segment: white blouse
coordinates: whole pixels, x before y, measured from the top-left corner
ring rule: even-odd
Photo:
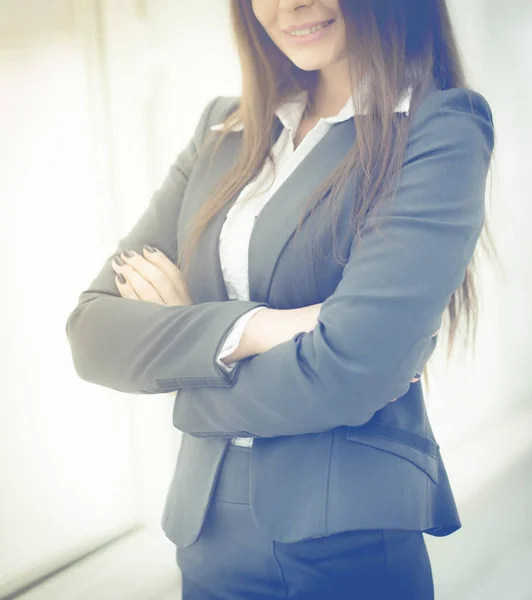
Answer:
[[[272,150],[277,176],[270,187],[274,173],[268,160],[256,179],[245,187],[228,213],[220,234],[219,247],[221,267],[229,299],[249,300],[248,267],[248,246],[255,220],[262,209],[280,186],[335,123],[342,122],[354,116],[354,105],[352,97],[336,116],[321,118],[294,150],[294,139],[307,102],[307,92],[303,91],[279,107],[275,112],[284,127]],[[225,365],[221,360],[234,352],[238,346],[247,324],[254,313],[267,307],[259,307],[249,311],[237,320],[230,331],[217,358],[217,363],[230,372],[236,363]],[[410,106],[412,89],[409,89],[396,108],[396,112],[408,113]],[[252,447],[253,438],[232,438],[231,444]],[[242,131],[243,123],[237,123],[231,131]],[[221,130],[222,124],[212,125],[211,130],[216,131]]]

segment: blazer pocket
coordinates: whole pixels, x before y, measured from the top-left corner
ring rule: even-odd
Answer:
[[[438,483],[438,472],[440,456],[438,444],[428,437],[403,429],[380,423],[369,423],[359,427],[346,427],[346,439],[351,442],[363,444],[395,455],[410,462],[420,469],[436,484]]]

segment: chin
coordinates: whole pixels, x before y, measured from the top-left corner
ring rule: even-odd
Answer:
[[[309,71],[307,72],[319,70],[326,68],[330,63],[321,59],[301,61],[296,61],[291,59],[291,60],[295,66],[304,71]]]

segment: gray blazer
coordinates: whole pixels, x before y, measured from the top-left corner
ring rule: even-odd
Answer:
[[[452,293],[461,285],[483,225],[485,186],[494,140],[492,113],[483,95],[463,89],[439,90],[432,86],[412,116],[411,131],[397,195],[382,232],[389,238],[368,234],[361,252],[351,254],[353,238],[346,224],[356,182],[346,189],[338,235],[348,263],[343,269],[331,256],[328,221],[321,202],[305,221],[299,236],[292,237],[309,193],[340,164],[356,137],[352,119],[335,124],[268,202],[256,221],[249,247],[250,301],[228,300],[218,258],[218,240],[224,218],[237,196],[211,221],[191,259],[190,292],[194,306],[172,307],[120,298],[110,263],[114,255],[128,248],[140,253],[144,244],[152,244],[174,260],[186,226],[235,159],[244,134],[232,131],[223,143],[209,172],[210,149],[197,158],[195,150],[212,125],[220,122],[238,106],[239,98],[216,97],[204,110],[194,134],[138,222],[120,242],[70,315],[66,327],[75,369],[84,380],[128,393],[152,394],[177,391],[172,422],[184,434],[162,521],[167,536],[179,547],[191,546],[198,537],[221,463],[231,436],[255,437],[251,461],[251,509],[258,528],[274,541],[289,542],[355,529],[398,529],[423,531],[436,536],[446,536],[461,527],[449,480],[427,416],[421,382],[409,383],[434,350],[436,330]],[[242,361],[229,374],[215,360],[230,327],[243,314],[257,305],[286,310],[324,302],[314,331],[300,334],[262,354]]]

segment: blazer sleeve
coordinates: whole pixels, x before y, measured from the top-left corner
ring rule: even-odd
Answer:
[[[230,374],[215,361],[222,343],[235,321],[246,312],[259,306],[268,307],[265,303],[246,301],[205,302],[189,306],[169,306],[121,298],[115,283],[115,273],[111,266],[114,256],[127,249],[133,250],[142,255],[142,246],[148,244],[156,247],[173,260],[177,257],[177,223],[188,180],[197,159],[197,150],[207,132],[211,112],[219,97],[215,97],[204,109],[192,139],[180,153],[159,190],[154,193],[147,208],[128,234],[118,242],[118,247],[108,258],[88,289],[81,293],[76,307],[67,319],[66,330],[75,369],[79,376],[86,381],[128,393],[161,393],[170,391],[169,383],[177,379],[190,385],[226,386],[231,384]],[[201,352],[190,352],[200,344]]]
[[[176,399],[174,425],[190,435],[231,437],[235,434],[268,437],[319,432],[343,425],[358,426],[367,422],[389,402],[404,395],[433,342],[432,338],[453,293],[462,283],[484,223],[486,181],[494,142],[493,116],[485,98],[476,92],[460,88],[434,92],[427,97],[413,116],[406,153],[396,194],[381,228],[382,236],[365,226],[363,230],[364,243],[358,252],[353,248],[336,290],[323,304],[314,331],[301,333],[262,354],[241,361],[235,368],[233,385],[226,389],[196,389]]]

